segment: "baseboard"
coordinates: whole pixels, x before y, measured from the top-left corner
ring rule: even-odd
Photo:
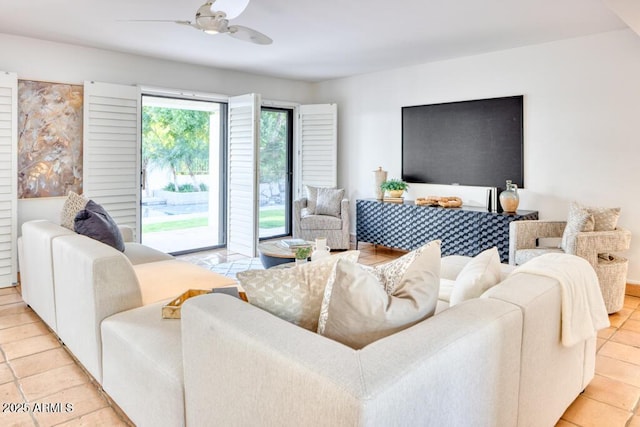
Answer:
[[[640,284],[635,284],[627,283],[626,286],[625,294],[631,296],[640,297]]]

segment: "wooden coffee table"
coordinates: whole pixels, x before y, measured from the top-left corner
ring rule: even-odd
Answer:
[[[265,269],[266,268],[270,268],[282,264],[295,262],[295,251],[290,248],[286,247],[279,241],[269,241],[267,242],[258,243],[258,249],[261,261]],[[309,241],[309,245],[313,244]]]

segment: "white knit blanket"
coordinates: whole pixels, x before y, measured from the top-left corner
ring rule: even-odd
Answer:
[[[561,286],[561,339],[564,346],[569,347],[596,335],[597,331],[610,325],[608,316],[599,286],[597,275],[589,263],[584,259],[574,255],[555,253],[549,253],[534,258],[514,270],[511,274],[526,273],[550,277],[557,280]]]

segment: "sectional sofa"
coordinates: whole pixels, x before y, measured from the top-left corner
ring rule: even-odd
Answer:
[[[137,426],[242,426],[451,425],[552,426],[594,376],[595,336],[568,347],[561,344],[561,287],[557,280],[534,274],[507,275],[513,267],[502,265],[503,281],[479,297],[450,307],[442,300],[438,314],[400,332],[356,350],[292,324],[228,295],[210,294],[188,300],[182,309],[182,320],[161,319],[162,303],[187,288],[225,286],[227,279],[129,242],[124,253],[88,238],[59,230],[55,224],[40,221],[24,223],[20,254],[25,299],[43,319],[53,314],[56,321],[52,329]],[[453,281],[470,258],[453,256],[442,258],[441,277]],[[54,298],[45,304],[38,299]]]

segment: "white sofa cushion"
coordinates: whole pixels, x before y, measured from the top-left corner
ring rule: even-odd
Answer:
[[[457,277],[449,299],[450,307],[469,299],[477,298],[488,289],[500,282],[501,275],[499,254],[496,247],[494,247],[480,253],[467,264],[465,266]]]

